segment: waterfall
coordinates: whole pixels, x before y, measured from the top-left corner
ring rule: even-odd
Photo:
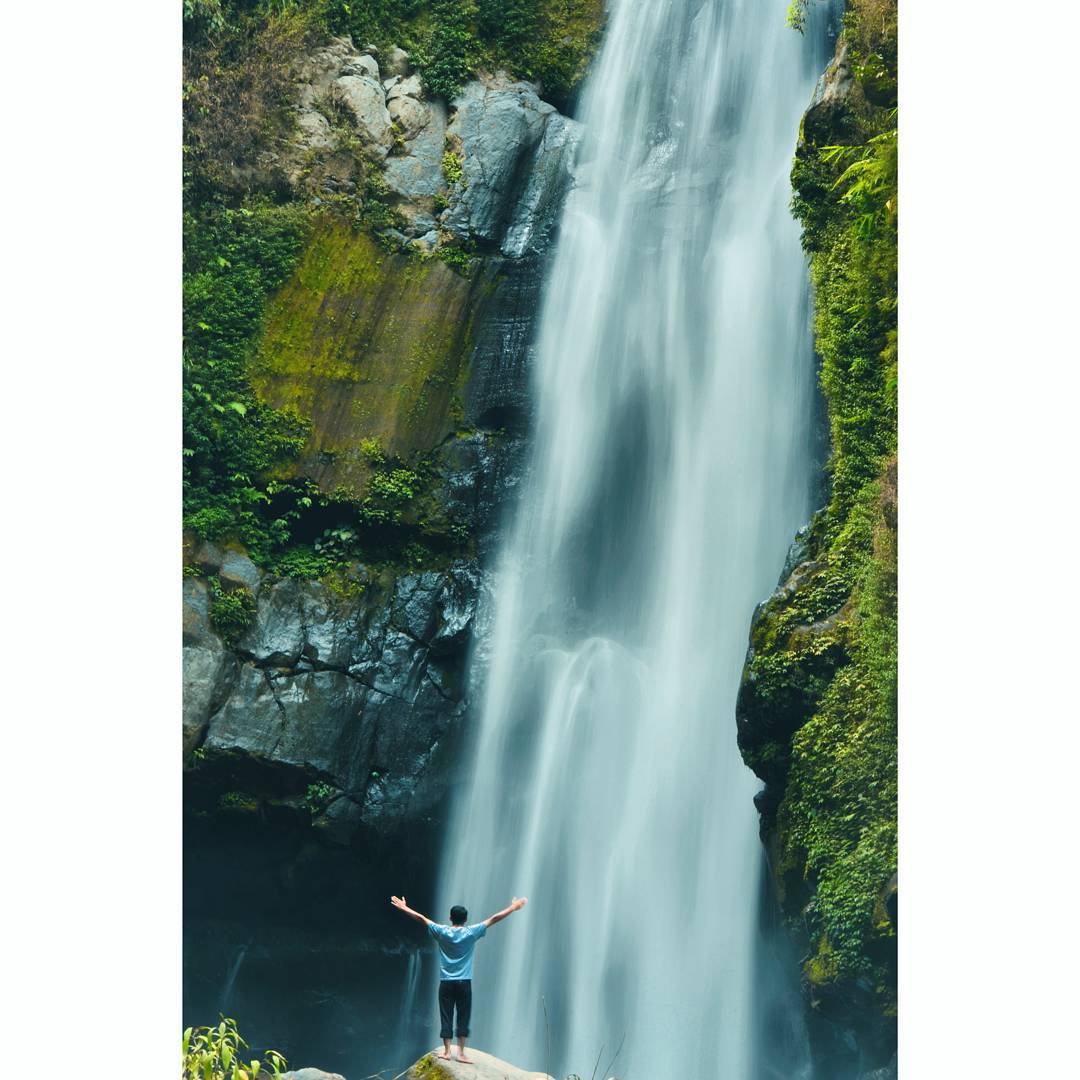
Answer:
[[[249,946],[246,942],[239,947],[229,967],[221,998],[220,1013],[227,1015],[231,1007],[233,992],[236,980]]]
[[[421,978],[423,962],[423,954],[418,951],[409,951],[406,976],[396,1040],[396,1044],[402,1054],[402,1059],[410,1056],[413,1047],[412,1031],[415,1021],[416,1004]]]
[[[525,911],[493,929],[478,948],[473,1029],[476,1044],[530,1069],[603,1075],[747,1078],[762,1074],[755,1038],[757,903],[762,856],[752,798],[758,786],[735,747],[734,705],[753,607],[774,588],[789,540],[808,515],[813,367],[805,264],[790,209],[789,171],[800,119],[825,58],[822,12],[803,38],[786,27],[784,0],[614,0],[604,42],[580,106],[586,131],[544,291],[533,372],[536,409],[532,460],[488,590],[486,653],[473,664],[481,691],[467,780],[455,803],[440,881],[438,917],[461,902],[479,919],[521,894],[531,898]]]

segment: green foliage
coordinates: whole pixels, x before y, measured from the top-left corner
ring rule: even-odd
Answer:
[[[280,1077],[288,1063],[278,1051],[268,1050],[262,1058],[242,1059],[241,1052],[249,1049],[248,1043],[239,1035],[235,1020],[223,1017],[218,1025],[211,1027],[186,1028],[182,1038],[182,1080],[256,1080],[261,1076]]]
[[[234,199],[249,190],[252,175],[259,175],[264,186],[284,188],[284,180],[262,156],[293,129],[296,115],[290,106],[295,87],[292,68],[297,55],[323,33],[318,4],[279,0],[251,3],[246,0],[184,0],[183,143],[183,175],[185,199],[190,203],[227,195]]]
[[[303,445],[310,426],[294,412],[273,409],[256,399],[244,367],[250,343],[260,323],[266,299],[293,268],[305,234],[305,216],[300,208],[255,202],[237,209],[216,207],[185,214],[183,435],[185,524],[207,539],[234,533],[259,557],[288,538],[289,513],[308,495],[301,485],[289,491],[293,505],[284,496],[287,488],[266,478],[271,469],[295,456]]]
[[[241,151],[244,162],[255,160],[258,150],[267,145],[275,125],[287,119],[287,110],[269,111],[252,97],[260,82],[272,91],[271,98],[279,104],[288,81],[280,61],[284,41],[348,33],[357,44],[375,44],[383,55],[395,44],[408,49],[429,93],[451,99],[470,75],[481,68],[506,68],[514,75],[539,81],[546,96],[561,105],[576,89],[597,46],[604,17],[604,0],[294,0],[184,0],[184,32],[188,53],[186,80],[196,93],[191,116],[202,120],[192,151],[202,171],[211,171],[220,183],[229,140]],[[215,169],[205,170],[207,161],[213,161]]]
[[[786,17],[787,25],[801,34],[805,28],[805,22],[809,0],[790,0],[787,11]]]
[[[361,439],[360,446],[360,451],[365,460],[374,466],[379,467],[385,464],[386,460],[386,456],[382,446],[378,438],[372,437]]]
[[[884,901],[897,865],[896,555],[897,217],[897,115],[895,107],[895,0],[850,0],[843,35],[856,79],[848,100],[807,115],[792,174],[794,212],[801,222],[815,295],[815,335],[831,435],[829,502],[811,526],[806,563],[754,620],[751,658],[740,699],[740,742],[747,760],[780,797],[774,813],[777,843],[776,873],[787,913],[807,934],[814,948],[803,969],[812,987],[853,979],[870,979],[886,1016],[896,1007],[895,931]],[[806,0],[792,4],[797,22],[806,14]]]
[[[234,644],[251,624],[254,619],[257,608],[255,599],[249,590],[241,587],[230,591],[223,589],[218,578],[213,577],[209,579],[211,601],[210,606],[210,619],[215,628],[228,644]]]
[[[304,802],[313,816],[322,811],[326,807],[336,794],[336,789],[330,784],[323,782],[317,782],[309,785],[304,797]]]
[[[258,800],[256,796],[247,792],[237,791],[229,791],[222,794],[218,801],[219,808],[225,810],[234,810],[253,811],[258,808]]]
[[[432,33],[414,52],[422,71],[424,85],[429,93],[449,99],[453,97],[480,59],[473,30],[476,8],[474,0],[434,0],[431,6]]]
[[[391,193],[381,173],[374,169],[369,169],[365,175],[360,203],[356,218],[356,224],[375,232],[403,228],[405,223],[401,214],[390,205]]]
[[[433,256],[461,275],[467,276],[472,268],[472,261],[474,254],[470,246],[463,244],[454,245],[445,243],[434,252]]]
[[[448,184],[453,185],[459,183],[463,178],[462,160],[460,155],[452,150],[447,150],[444,154],[442,160],[442,173]]]
[[[841,667],[826,689],[811,719],[793,736],[791,773],[778,817],[783,861],[816,878],[816,896],[804,918],[826,945],[833,978],[875,975],[886,987],[890,980],[882,965],[883,943],[896,935],[890,920],[877,916],[886,884],[896,869],[897,729],[896,690],[896,538],[883,511],[875,524],[872,549],[863,560],[846,635],[850,662]],[[882,501],[877,485],[871,485],[880,509],[893,506],[894,492]]]

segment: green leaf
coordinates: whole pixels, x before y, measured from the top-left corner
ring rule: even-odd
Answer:
[[[246,416],[247,408],[241,402],[233,401],[227,406],[242,416]]]

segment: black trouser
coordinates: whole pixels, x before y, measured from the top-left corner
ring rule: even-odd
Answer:
[[[440,980],[438,997],[441,1026],[440,1038],[446,1040],[454,1037],[453,1019],[455,1007],[457,1011],[456,1037],[461,1038],[468,1037],[472,1001],[471,980]]]

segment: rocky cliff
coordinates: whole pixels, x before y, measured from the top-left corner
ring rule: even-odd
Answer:
[[[227,104],[217,100],[188,126],[200,150],[189,174],[185,282],[186,447],[184,568],[185,1008],[196,1022],[240,1004],[252,1036],[353,1071],[391,1064],[414,944],[377,900],[407,887],[430,900],[438,840],[470,703],[465,674],[495,528],[519,481],[528,411],[526,373],[543,263],[572,170],[579,125],[540,97],[537,86],[500,71],[466,80],[450,99],[431,93],[406,51],[279,29],[286,39],[264,49],[263,136],[246,145],[239,136],[213,144],[204,119]],[[368,1056],[327,1059],[325,1042],[339,1039]],[[198,91],[207,99],[231,74],[227,68]]]
[[[851,0],[832,61],[804,118],[793,171],[794,210],[802,222],[815,292],[816,340],[830,436],[827,503],[794,541],[777,590],[755,613],[737,709],[738,742],[745,760],[766,783],[757,800],[776,896],[801,950],[804,999],[815,1059],[826,1076],[895,1076],[897,992],[896,976],[897,892],[896,532],[897,524],[896,404],[896,3]]]

